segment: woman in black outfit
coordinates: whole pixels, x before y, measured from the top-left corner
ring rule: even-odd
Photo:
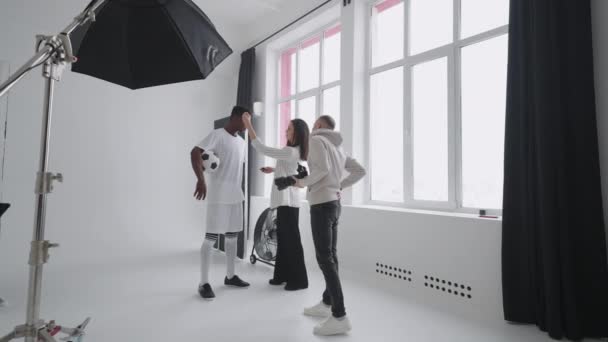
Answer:
[[[272,285],[281,285],[286,282],[285,290],[292,291],[308,288],[308,280],[299,228],[299,210],[301,203],[301,190],[295,187],[289,187],[280,191],[277,186],[273,183],[271,193],[270,208],[277,208],[277,237],[278,243],[274,274],[273,278],[268,282]],[[245,113],[243,120],[253,146],[258,152],[277,160],[275,168],[267,167],[262,168],[262,173],[274,173],[275,178],[287,177],[297,175],[299,162],[307,160],[308,150],[308,141],[310,132],[307,123],[299,118],[291,121],[286,132],[287,145],[282,148],[272,148],[265,145],[259,140],[251,123],[251,116]]]

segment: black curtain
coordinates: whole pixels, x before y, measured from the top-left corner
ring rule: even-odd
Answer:
[[[255,48],[251,48],[241,53],[241,64],[239,72],[239,77],[237,95],[237,104],[244,106],[253,111],[253,98],[254,78],[256,58],[255,57]],[[249,217],[250,207],[250,202],[252,183],[252,176],[254,169],[257,164],[257,155],[250,144],[248,150],[248,164],[244,174],[248,181],[247,182],[248,193],[247,206],[244,211],[248,218]],[[252,116],[252,123],[257,132],[258,127],[256,118]],[[249,235],[250,223],[245,229],[247,236],[243,238],[249,239]]]
[[[237,104],[244,106],[252,110],[253,102],[253,95],[255,64],[255,48],[251,48],[241,53],[241,64],[239,72],[239,78],[237,94]]]
[[[608,273],[601,191],[594,88],[590,0],[511,0],[506,128],[502,258],[504,315],[507,321],[535,324],[555,339],[565,337],[576,340],[586,337],[608,337]]]

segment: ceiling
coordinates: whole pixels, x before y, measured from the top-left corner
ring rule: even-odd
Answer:
[[[193,0],[210,18],[213,22],[222,26],[229,24],[231,26],[241,30],[246,34],[249,41],[264,38],[264,35],[272,32],[280,28],[314,8],[326,0]]]

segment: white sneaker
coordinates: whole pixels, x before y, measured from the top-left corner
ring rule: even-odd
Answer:
[[[314,328],[313,333],[317,335],[326,336],[344,334],[352,330],[352,327],[348,317],[344,316],[342,319],[338,319],[331,315],[329,318]]]
[[[321,302],[311,307],[307,308],[305,308],[303,314],[307,316],[317,317],[321,317],[323,318],[327,317],[331,315],[331,306],[329,306],[325,304],[321,301]]]

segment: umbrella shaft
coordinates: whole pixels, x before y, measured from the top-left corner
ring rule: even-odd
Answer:
[[[73,22],[64,29],[64,30],[60,32],[69,35],[77,28],[89,20],[94,20],[94,17],[92,16],[96,9],[102,5],[102,4],[108,0],[98,0],[88,7],[79,15],[75,18]]]
[[[30,71],[38,65],[43,62],[51,56],[53,48],[50,46],[45,46],[18,70],[10,76],[8,80],[0,85],[0,98],[3,96],[15,85]]]

